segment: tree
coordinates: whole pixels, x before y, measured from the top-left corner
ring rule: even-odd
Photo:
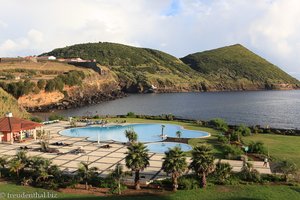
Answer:
[[[201,185],[202,185],[203,188],[206,188],[206,176],[213,170],[214,166],[214,157],[212,154],[212,150],[211,146],[205,144],[201,144],[201,145],[194,147],[194,149],[192,151],[192,161],[190,165],[190,167],[197,175],[197,176],[201,177],[202,181]]]
[[[214,127],[215,128],[224,132],[227,132],[228,130],[228,126],[226,122],[224,122],[226,121],[220,118],[216,118],[214,119],[213,119],[208,122],[210,126]]]
[[[17,177],[19,177],[20,173],[24,168],[28,166],[30,161],[28,157],[27,156],[27,152],[23,150],[19,151],[18,151],[14,157],[9,161],[9,165],[10,171],[16,173]]]
[[[249,145],[249,152],[254,153],[263,154],[267,154],[267,152],[266,147],[265,147],[263,142],[259,141],[253,142],[255,141],[251,141]]]
[[[9,163],[8,160],[8,156],[1,156],[0,159],[0,179],[2,177],[2,173],[4,169],[6,169],[7,164]]]
[[[25,165],[26,164],[22,163],[22,161],[15,158],[13,159],[9,162],[10,173],[11,172],[16,173],[17,177],[19,178],[20,171],[23,169],[24,169]]]
[[[224,184],[227,178],[228,179],[230,176],[232,168],[230,164],[228,163],[222,163],[219,161],[216,165],[216,167],[214,173],[216,177],[217,178],[219,183]]]
[[[135,129],[131,128],[126,130],[125,131],[125,135],[128,140],[130,143],[134,143],[136,142],[138,138],[137,133],[133,130]]]
[[[49,144],[50,136],[50,132],[46,132],[45,130],[38,130],[37,133],[37,135],[40,141],[41,149],[42,152],[48,152],[49,150]]]
[[[91,177],[93,177],[97,172],[98,168],[96,167],[89,168],[89,162],[82,162],[84,161],[80,162],[78,169],[78,175],[82,180],[85,184],[85,189],[87,190],[89,189],[88,184],[89,181]]]
[[[183,151],[182,151],[180,147],[175,146],[173,149],[169,149],[169,151],[165,152],[165,156],[163,159],[162,168],[167,174],[171,174],[172,178],[173,187],[173,191],[177,191],[178,185],[178,179],[186,169],[187,168],[187,164],[185,155]]]
[[[125,153],[127,154],[125,158],[126,166],[130,169],[135,172],[135,177],[134,182],[135,180],[135,186],[136,190],[139,190],[140,188],[140,171],[144,169],[149,166],[149,160],[150,158],[148,154],[148,150],[144,144],[139,142],[137,143],[133,143],[127,148],[128,150],[129,151]]]
[[[35,173],[36,177],[36,182],[43,182],[47,181],[50,177],[53,177],[53,175],[52,175],[48,172],[51,166],[51,161],[48,159],[42,157],[36,156],[31,159],[31,161],[30,166],[33,172]]]
[[[251,134],[251,129],[245,125],[243,124],[239,125],[239,126],[236,131],[240,133],[241,135],[246,136],[250,136]]]
[[[117,186],[118,194],[121,195],[121,181],[127,174],[127,173],[123,171],[123,166],[119,163],[118,163],[115,168],[110,175],[110,177],[116,181],[117,182]]]
[[[282,173],[286,182],[288,181],[288,176],[291,174],[296,174],[297,170],[298,172],[298,168],[297,166],[294,162],[287,160],[283,160],[278,163],[277,167],[275,167],[275,171],[280,172]]]
[[[48,80],[46,86],[45,87],[45,91],[48,92],[53,92],[56,88],[55,87],[56,85],[54,80]]]
[[[46,81],[42,79],[40,79],[37,83],[37,87],[41,90],[45,89]]]
[[[177,138],[181,138],[182,134],[182,132],[181,131],[177,131],[176,134]]]

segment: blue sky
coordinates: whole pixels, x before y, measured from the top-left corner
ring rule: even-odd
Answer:
[[[105,41],[158,49],[179,57],[192,53],[239,43],[265,58],[300,80],[300,19],[300,0],[294,0],[157,0],[44,0],[28,0],[24,1],[18,0],[0,0],[1,9],[0,16],[0,56],[21,56],[38,54],[56,48],[79,43]]]

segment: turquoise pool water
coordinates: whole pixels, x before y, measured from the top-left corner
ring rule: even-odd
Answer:
[[[188,151],[192,150],[192,147],[190,145],[181,143],[171,142],[158,142],[154,143],[150,143],[146,144],[146,145],[149,150],[149,152],[158,153],[163,153],[167,151],[171,148],[174,148],[176,146],[180,147],[182,151]]]
[[[73,137],[87,137],[88,140],[93,141],[97,141],[99,135],[100,141],[110,141],[127,142],[127,138],[125,136],[124,132],[128,129],[133,128],[138,135],[138,141],[143,142],[159,142],[165,139],[161,137],[162,129],[162,125],[166,126],[165,127],[163,133],[169,137],[176,137],[176,132],[181,130],[182,134],[181,138],[193,138],[206,137],[210,134],[206,132],[183,129],[181,126],[168,124],[130,124],[132,125],[116,126],[109,126],[105,127],[97,126],[93,126],[78,128],[67,129],[60,132],[61,135]]]

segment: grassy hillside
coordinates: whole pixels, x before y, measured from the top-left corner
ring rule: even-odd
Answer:
[[[63,48],[56,49],[50,52],[41,55],[52,55],[58,57],[70,58],[75,57],[80,57],[84,59],[96,59],[100,65],[109,66],[118,76],[123,87],[134,92],[138,91],[142,91],[148,88],[153,84],[165,88],[182,89],[181,87],[189,89],[194,85],[198,85],[199,82],[205,79],[198,75],[195,71],[175,57],[160,51],[146,48],[140,48],[119,44],[103,42],[105,43],[95,43],[79,44]]]
[[[96,59],[99,64],[107,66],[118,75],[119,81],[122,88],[129,92],[142,92],[150,88],[151,84],[157,86],[161,91],[165,91],[218,90],[246,90],[269,89],[289,89],[298,88],[300,85],[299,81],[295,79],[274,65],[250,51],[241,45],[235,45],[198,53],[188,55],[180,60],[175,57],[160,51],[151,49],[134,47],[120,44],[110,43],[103,43],[95,43],[79,44],[63,48],[59,48],[41,55],[50,55],[67,58],[76,57],[80,57],[84,59]]]
[[[12,112],[14,116],[19,117],[25,118],[29,117],[29,115],[24,109],[19,106],[17,100],[6,92],[0,87],[0,118],[4,116],[6,112]]]
[[[208,51],[206,51],[192,54],[180,59],[185,63],[195,70],[202,73],[203,75],[211,81],[217,81],[221,78],[228,81],[241,81],[260,84],[265,83],[267,88],[273,85],[280,84],[292,84],[300,86],[300,82],[286,73],[282,70],[276,66],[252,52],[246,48],[239,44],[229,46]]]

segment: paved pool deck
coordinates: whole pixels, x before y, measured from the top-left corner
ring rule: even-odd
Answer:
[[[98,167],[100,175],[104,177],[108,175],[115,167],[119,163],[123,165],[124,169],[128,170],[125,166],[125,153],[127,150],[127,146],[121,143],[109,142],[101,142],[100,146],[96,142],[88,141],[84,138],[69,137],[60,135],[58,132],[69,127],[69,122],[60,121],[62,122],[52,124],[44,125],[43,129],[50,132],[50,143],[61,142],[73,145],[63,147],[50,145],[51,148],[57,148],[60,152],[65,153],[80,147],[84,149],[85,153],[76,155],[72,154],[57,155],[56,153],[46,153],[28,150],[28,155],[33,156],[39,156],[50,159],[54,164],[58,165],[60,169],[71,173],[75,173],[81,161],[89,161],[91,167]],[[150,157],[150,166],[141,172],[141,182],[147,183],[148,182],[155,179],[160,179],[168,177],[166,173],[161,170],[162,160],[165,154],[153,153],[149,153]],[[40,148],[38,141],[31,140],[23,143],[18,143],[10,144],[0,143],[0,155],[7,155],[11,156],[15,155],[20,146],[26,146],[30,148]],[[271,174],[271,171],[269,167],[263,167],[263,162],[257,161],[250,161],[253,165],[260,173]],[[236,160],[228,160],[222,159],[221,162],[228,162],[233,167],[233,171],[237,172],[241,170],[243,162]],[[101,148],[99,147],[107,144],[111,145],[111,148]],[[189,156],[187,159],[188,163],[192,162]],[[127,181],[132,181],[133,177],[129,177]],[[191,173],[189,170],[185,173]]]

